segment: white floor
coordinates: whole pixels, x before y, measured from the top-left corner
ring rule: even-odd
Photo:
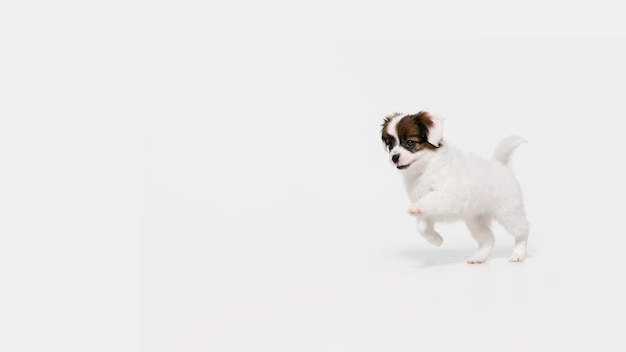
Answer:
[[[596,247],[582,237],[584,231],[573,225],[536,227],[532,233],[527,261],[518,264],[508,263],[507,258],[512,248],[512,239],[496,226],[498,244],[487,264],[469,265],[464,262],[475,246],[462,226],[443,225],[444,246],[433,248],[414,232],[411,219],[383,211],[384,215],[367,214],[353,224],[320,222],[291,228],[276,224],[274,228],[260,228],[244,219],[218,233],[192,233],[148,232],[144,238],[144,341],[147,351],[165,351],[179,349],[190,351],[396,351],[548,351],[577,348],[618,352],[626,346],[620,335],[620,319],[626,312],[622,259],[618,255],[621,250],[593,241]]]

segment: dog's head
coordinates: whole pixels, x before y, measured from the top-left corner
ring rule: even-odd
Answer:
[[[409,114],[395,113],[385,118],[382,127],[382,139],[390,155],[391,162],[400,170],[406,169],[426,153],[435,151],[441,146],[442,138],[442,124],[441,120],[432,116],[424,110],[416,114]]]

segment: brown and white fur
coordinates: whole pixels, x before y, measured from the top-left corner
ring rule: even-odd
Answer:
[[[490,228],[492,220],[498,221],[516,240],[513,252],[509,259],[512,262],[521,262],[525,256],[529,228],[524,209],[520,187],[512,171],[507,165],[512,153],[517,146],[524,142],[522,138],[515,136],[508,137],[498,144],[491,160],[463,152],[443,142],[442,133],[442,120],[424,111],[415,114],[406,114],[396,113],[385,118],[382,127],[382,139],[389,152],[391,162],[403,175],[407,193],[411,203],[407,213],[417,218],[419,232],[430,243],[440,247],[443,240],[434,227],[435,222],[464,221],[473,237],[478,243],[479,249],[467,259],[468,263],[485,263],[494,245],[494,236]]]

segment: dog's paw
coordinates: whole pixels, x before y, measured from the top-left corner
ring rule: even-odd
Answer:
[[[483,245],[479,247],[479,249],[468,258],[467,261],[468,264],[480,264],[485,262],[489,256],[491,252],[493,245],[484,244]]]
[[[524,260],[526,251],[525,248],[525,242],[523,243],[517,244],[513,252],[509,258],[510,263],[511,262],[521,262]]]
[[[426,240],[431,244],[435,245],[436,246],[441,246],[443,242],[443,238],[438,234],[437,233],[427,236],[425,236]]]
[[[467,263],[470,264],[481,264],[485,262],[486,261],[486,257],[484,256],[477,255],[473,255],[467,259]]]
[[[524,259],[524,255],[520,255],[519,253],[513,253],[509,258],[509,262],[522,262]]]
[[[481,248],[471,256],[467,259],[467,263],[470,264],[481,264],[485,262],[489,255],[490,251],[491,250],[487,249]]]
[[[423,211],[422,207],[417,206],[415,205],[411,205],[408,210],[408,214],[414,216],[418,216],[422,215],[424,211]]]

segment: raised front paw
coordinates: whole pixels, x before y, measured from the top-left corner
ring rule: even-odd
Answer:
[[[437,233],[436,232],[424,237],[430,244],[440,247],[438,246],[441,246],[443,242],[443,238]]]
[[[423,214],[423,212],[424,212],[422,207],[416,204],[414,204],[410,206],[408,210],[408,214],[414,216],[419,216]]]

